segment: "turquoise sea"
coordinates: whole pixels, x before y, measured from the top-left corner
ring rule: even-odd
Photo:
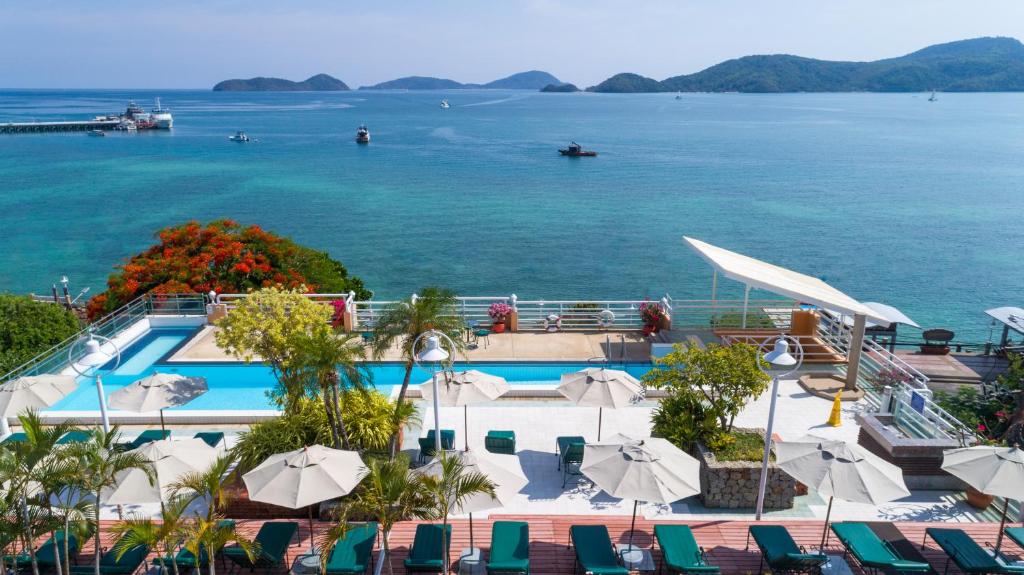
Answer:
[[[299,93],[217,93],[201,91],[0,91],[0,121],[81,119],[121,110],[131,97],[149,108],[156,95],[174,112],[175,130],[93,138],[80,134],[0,135],[0,290],[45,293],[64,274],[77,286],[100,291],[112,266],[150,243],[159,227],[188,220],[227,217],[255,223],[333,253],[382,297],[404,296],[429,283],[447,285],[467,295],[518,295],[522,298],[707,298],[712,271],[680,243],[684,234],[821,277],[858,299],[894,304],[926,327],[949,326],[967,341],[985,341],[989,330],[984,308],[1024,304],[1024,256],[1024,94],[943,94],[932,104],[922,94],[705,94],[569,95],[508,91]],[[596,159],[567,159],[555,152],[572,138],[601,153]],[[374,141],[367,147],[354,144],[355,127],[368,124]],[[239,128],[260,141],[246,145],[226,140]]]

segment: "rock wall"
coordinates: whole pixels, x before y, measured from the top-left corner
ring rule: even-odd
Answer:
[[[698,444],[701,466],[701,499],[704,507],[735,509],[756,507],[761,467],[760,462],[719,462],[715,456],[702,445]],[[773,463],[769,463],[764,509],[785,509],[792,508],[797,489],[797,482]],[[764,430],[750,430],[763,435]]]

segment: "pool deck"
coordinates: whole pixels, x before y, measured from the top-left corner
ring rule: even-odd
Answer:
[[[965,384],[978,384],[984,381],[991,381],[997,376],[1007,370],[1009,365],[1006,359],[990,355],[958,354],[938,355],[922,354],[916,351],[904,350],[897,350],[897,356],[929,378],[931,388],[946,389]]]

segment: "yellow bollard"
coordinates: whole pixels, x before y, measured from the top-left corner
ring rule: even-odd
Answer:
[[[827,422],[829,426],[838,427],[842,425],[841,418],[841,399],[842,389],[836,393],[830,415]]]

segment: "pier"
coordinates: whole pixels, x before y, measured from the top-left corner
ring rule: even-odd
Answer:
[[[115,129],[121,119],[114,119],[75,121],[33,122],[11,123],[0,123],[0,134],[33,133],[62,132],[74,131],[107,130]]]

